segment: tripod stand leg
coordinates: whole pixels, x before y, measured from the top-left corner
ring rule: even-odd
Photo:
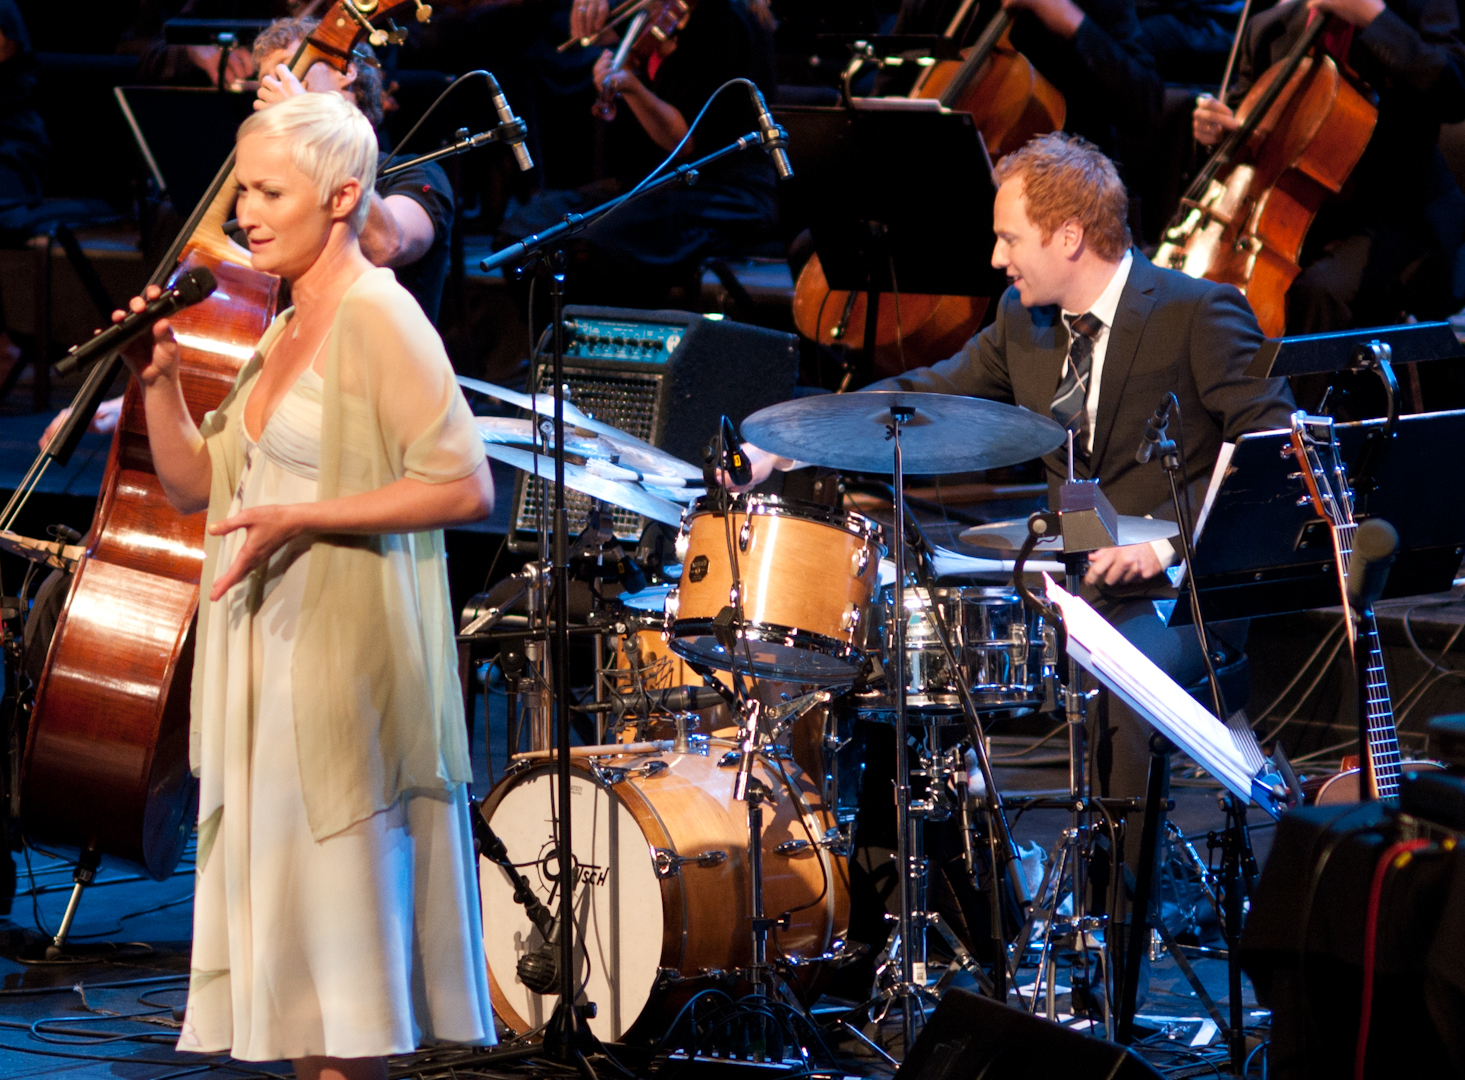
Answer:
[[[1150,741],[1151,757],[1142,830],[1138,873],[1134,898],[1130,909],[1124,962],[1120,972],[1120,1002],[1116,1041],[1127,1046],[1133,1039],[1133,1023],[1137,1006],[1139,975],[1148,946],[1159,854],[1159,841],[1164,832],[1169,798],[1170,756],[1174,746],[1160,734],[1152,734]],[[1117,913],[1111,913],[1112,924],[1117,926]]]

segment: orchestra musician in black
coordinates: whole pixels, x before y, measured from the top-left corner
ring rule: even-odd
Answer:
[[[1331,15],[1352,29],[1345,59],[1377,96],[1378,124],[1344,191],[1324,204],[1308,233],[1301,260],[1303,269],[1286,294],[1286,332],[1293,335],[1395,323],[1410,315],[1427,319],[1445,318],[1465,305],[1465,197],[1437,147],[1441,124],[1465,120],[1465,44],[1456,0],[1289,0],[1256,16],[1246,29],[1235,83],[1225,103],[1204,95],[1197,102],[1193,117],[1194,137],[1206,147],[1216,146],[1236,124],[1234,110],[1259,74],[1284,56],[1313,15]]]

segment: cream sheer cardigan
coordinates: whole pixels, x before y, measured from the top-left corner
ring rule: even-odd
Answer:
[[[321,535],[314,538],[293,661],[295,731],[307,814],[314,839],[324,839],[390,806],[407,792],[443,792],[472,776],[456,668],[457,651],[448,588],[443,532],[435,530],[410,534]],[[389,269],[374,268],[349,287],[338,308],[325,347],[319,501],[370,491],[404,477],[434,484],[471,475],[485,458],[474,423],[436,330]],[[264,355],[294,313],[290,308],[272,322],[226,398],[200,425],[213,467],[207,522],[225,517],[245,464],[237,428]],[[200,746],[205,717],[202,706],[210,592],[222,538],[206,536],[193,679],[190,760],[195,776],[201,773]],[[250,588],[259,571],[234,587]]]

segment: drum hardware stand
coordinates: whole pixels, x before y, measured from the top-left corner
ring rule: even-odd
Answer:
[[[1098,692],[1083,690],[1080,665],[1068,652],[1062,618],[1055,608],[1032,593],[1024,579],[1025,564],[1039,540],[1063,536],[1065,573],[1069,590],[1077,592],[1086,571],[1088,551],[1112,544],[1116,515],[1095,482],[1073,479],[1073,433],[1068,433],[1069,480],[1060,489],[1060,513],[1036,513],[1029,518],[1029,532],[1014,564],[1014,586],[1027,605],[1042,614],[1056,629],[1060,656],[1067,657],[1067,682],[1060,690],[1069,734],[1069,790],[1070,822],[1053,848],[1048,869],[1010,955],[1010,970],[1014,980],[1038,925],[1042,927],[1032,999],[1029,1004],[1018,989],[1019,1002],[1036,1014],[1043,1000],[1041,992],[1045,986],[1048,1018],[1056,1019],[1056,972],[1055,937],[1061,937],[1081,964],[1083,978],[1091,990],[1094,985],[1089,968],[1089,954],[1097,944],[1099,1007],[1106,1037],[1113,1036],[1112,966],[1106,916],[1089,912],[1087,862],[1094,829],[1088,780],[1087,704]],[[1064,921],[1062,935],[1055,934],[1064,877],[1070,878],[1073,914]]]
[[[989,884],[990,931],[994,946],[994,956],[1003,956],[1006,950],[1006,936],[1002,919],[1004,907],[1003,879],[1007,880],[1018,899],[1020,909],[1026,911],[1030,898],[993,770],[980,722],[980,713],[953,647],[949,630],[935,598],[936,585],[929,561],[935,550],[919,522],[913,516],[909,520],[918,574],[931,599],[929,615],[949,670],[958,673],[956,684],[974,755],[983,778],[983,802],[987,821],[986,834],[990,864]],[[994,962],[990,981],[984,975],[977,981],[994,1000],[1006,1002],[1009,972],[1003,962]],[[966,827],[969,816],[968,799],[963,785],[962,797],[963,832],[968,868],[975,875],[975,854],[971,849],[970,832]],[[943,926],[940,930],[949,942],[953,936]]]

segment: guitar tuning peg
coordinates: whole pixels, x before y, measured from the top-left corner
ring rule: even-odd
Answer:
[[[433,11],[431,5],[423,3],[422,0],[415,0],[416,4],[416,18],[421,23],[427,23],[431,18]]]
[[[378,29],[373,29],[368,36],[369,43],[374,47],[382,47],[388,43],[388,36],[386,32]]]
[[[405,43],[407,39],[406,31],[397,26],[394,21],[389,19],[388,22],[388,31],[386,35],[387,40],[390,44],[397,45],[401,45]]]
[[[1312,499],[1310,495],[1301,495],[1297,501],[1297,505],[1300,507],[1308,506],[1312,503]]]

